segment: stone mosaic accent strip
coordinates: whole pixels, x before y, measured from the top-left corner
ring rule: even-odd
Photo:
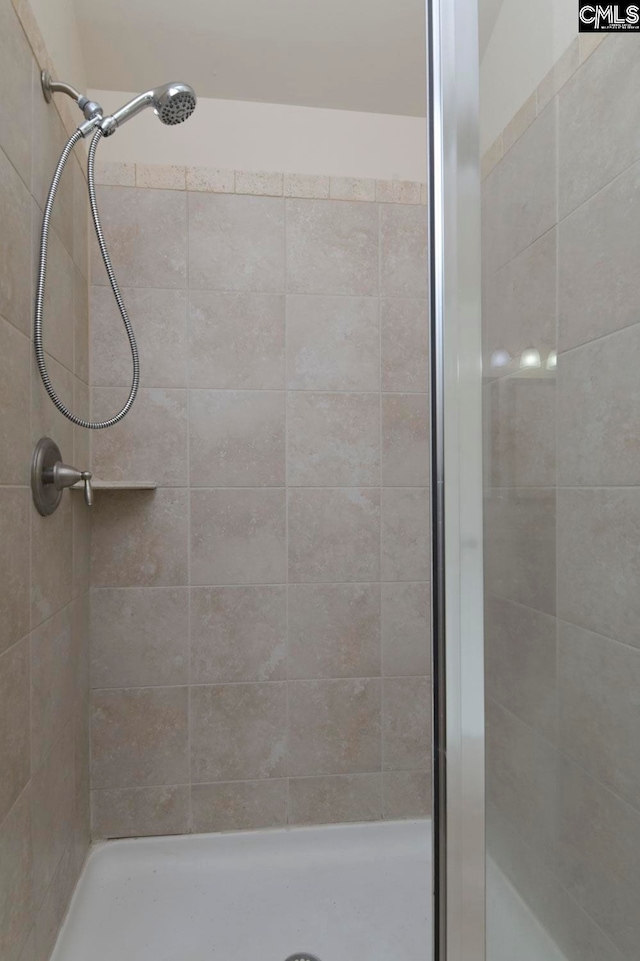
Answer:
[[[418,182],[345,177],[260,171],[228,170],[212,167],[137,164],[126,162],[96,161],[97,184],[104,186],[135,186],[149,188],[260,196],[318,199],[406,205],[427,205],[427,184]]]

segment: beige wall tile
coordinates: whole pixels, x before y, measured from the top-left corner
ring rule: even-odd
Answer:
[[[84,161],[74,163],[71,169],[73,200],[73,232],[70,253],[78,270],[87,283],[90,274],[89,265],[89,230],[90,210],[87,185],[84,167]]]
[[[564,217],[640,158],[640,152],[634,130],[640,117],[640,107],[634,100],[626,110],[616,98],[615,92],[624,89],[634,89],[640,81],[640,64],[632,45],[624,42],[624,37],[609,37],[608,42],[601,46],[573,76],[563,88],[558,96],[558,167],[560,216]],[[614,258],[607,257],[608,264],[614,265]]]
[[[485,377],[495,377],[518,370],[522,352],[533,345],[540,351],[542,363],[546,362],[550,350],[556,349],[557,231],[552,229],[511,261],[494,275],[485,270],[483,277],[482,301],[483,333],[483,365]],[[497,351],[508,351],[513,363],[505,368],[492,368],[492,355]],[[484,252],[491,241],[488,237],[483,250],[483,259],[488,259]]]
[[[93,791],[91,797],[92,830],[94,838],[113,838],[161,835],[185,834],[189,832],[189,800],[190,790],[188,785],[169,785],[134,788],[119,788]]]
[[[279,391],[193,390],[190,394],[189,423],[190,482],[193,487],[284,487],[286,470],[285,455],[285,394]]]
[[[558,254],[558,313],[559,349],[564,350],[635,323],[638,319],[636,306],[640,292],[640,282],[633,253],[640,240],[640,164],[636,164],[564,220],[559,227]],[[603,271],[603,257],[607,268]]]
[[[394,771],[383,773],[383,814],[385,819],[392,819],[425,818],[431,816],[432,803],[431,794],[431,771]]]
[[[72,591],[74,598],[90,590],[91,540],[91,509],[87,507],[82,494],[73,494],[72,504],[73,569],[72,574]],[[90,462],[88,458],[74,456],[74,463],[78,463],[84,466]]]
[[[552,866],[557,856],[556,846],[558,815],[557,809],[559,753],[549,742],[490,699],[487,703],[487,771],[488,799],[513,826],[523,839],[537,851],[538,855]]]
[[[2,488],[0,492],[0,650],[4,650],[28,633],[30,621],[30,596],[29,573],[30,569],[29,548],[29,535],[30,491],[13,488]]]
[[[0,260],[0,313],[25,334],[29,334],[31,325],[31,216],[32,204],[27,189],[4,153],[0,149],[0,249],[2,253]]]
[[[181,288],[186,287],[187,273],[187,196],[184,192],[126,188],[117,186],[103,186],[97,191],[104,235],[109,238],[109,252],[118,281],[123,286]],[[108,280],[95,240],[92,244],[92,282],[106,287]]]
[[[282,586],[256,587],[191,588],[191,679],[193,683],[209,683],[280,680],[287,677],[286,652],[286,588]]]
[[[564,752],[619,796],[637,807],[640,781],[640,750],[637,739],[640,704],[637,693],[640,688],[640,651],[560,621],[558,625],[558,667],[559,743]]]
[[[135,164],[131,163],[116,161],[102,161],[96,161],[96,183],[100,185],[113,186],[125,186],[132,187],[136,185],[136,173]]]
[[[160,489],[154,492],[113,492],[97,496],[93,507],[92,530],[92,584],[96,587],[160,586],[179,586],[187,583],[188,539],[188,498],[185,490]]]
[[[508,376],[490,384],[485,401],[487,451],[485,457],[485,475],[489,484],[496,487],[552,487],[556,481],[556,371],[535,371],[533,376]]]
[[[10,158],[14,166],[20,171],[25,183],[29,184],[31,167],[31,115],[32,93],[32,54],[16,14],[8,2],[4,2],[0,9],[0,61],[3,65],[4,94],[0,108],[0,146]]]
[[[285,336],[284,297],[279,295],[205,291],[191,291],[189,295],[189,383],[192,388],[276,389],[284,387],[284,364]]]
[[[640,491],[636,488],[558,490],[558,524],[557,547],[558,581],[558,614],[565,620],[637,647],[640,643],[637,627],[640,616],[640,598],[634,586],[640,575],[637,546],[640,533]]]
[[[362,296],[372,296],[378,293],[378,215],[376,207],[346,202],[326,203],[322,201],[288,199],[287,204],[287,290],[293,293],[342,294]]]
[[[187,446],[188,440],[187,391],[158,388],[141,388],[133,408],[122,421],[107,430],[97,431],[92,438],[92,467],[97,477],[104,480],[121,481],[150,481],[166,487],[186,487],[188,473]],[[92,392],[92,414],[97,420],[107,419],[115,414],[127,400],[128,390],[121,388],[94,388]]]
[[[235,187],[235,171],[229,170],[205,167],[186,167],[186,181],[187,189],[190,190],[219,193],[234,193]]]
[[[87,385],[89,378],[89,293],[87,279],[74,264],[73,273],[73,312],[74,322],[73,345],[73,373]]]
[[[92,695],[91,740],[92,785],[95,789],[106,788],[141,787],[162,784],[182,784],[188,780],[189,771],[188,750],[188,687],[156,687],[135,689],[94,691]]]
[[[46,392],[35,362],[35,356],[31,351],[31,440],[33,445],[43,436],[49,436],[57,443],[64,458],[70,458],[73,452],[74,438],[74,427],[53,405]],[[74,375],[50,356],[46,355],[45,360],[50,379],[59,398],[70,409],[74,403]]]
[[[238,194],[246,194],[272,196],[283,196],[283,174],[274,172],[255,172],[236,170],[235,175],[235,192]]]
[[[30,792],[25,791],[4,821],[0,826],[0,861],[2,868],[0,875],[0,950],[3,961],[18,961],[28,940],[33,919],[32,885],[33,881],[33,859],[31,835]]]
[[[610,940],[570,895],[539,857],[539,853],[523,842],[505,818],[490,804],[487,809],[487,831],[488,843],[493,859],[518,891],[538,920],[542,924],[559,947],[568,961],[600,961],[605,957],[614,961],[623,961],[623,957]]]
[[[50,884],[54,877],[64,853],[71,843],[73,834],[75,789],[74,774],[74,746],[71,736],[71,725],[68,724],[62,735],[53,746],[42,765],[32,778],[31,791],[33,854],[33,890],[36,910],[40,907]]]
[[[505,154],[522,135],[535,119],[537,111],[537,95],[535,90],[534,92],[519,109],[506,126],[503,132],[503,148]]]
[[[564,53],[539,84],[536,91],[538,112],[542,110],[561,89],[577,69],[580,63],[580,38],[576,37]]]
[[[371,179],[343,177],[334,177],[330,177],[330,197],[335,200],[354,201],[375,201],[376,197],[376,181]]]
[[[640,327],[635,326],[561,355],[558,373],[558,482],[564,486],[635,486],[640,475],[640,442],[633,413],[640,402],[640,388],[638,384],[636,358],[640,349]]]
[[[188,588],[161,588],[97,589],[93,591],[91,601],[91,683],[93,688],[140,687],[188,683],[189,645],[189,599]]]
[[[25,639],[0,656],[0,768],[3,773],[0,782],[0,822],[2,822],[28,781],[30,774],[30,714],[29,683],[30,665],[28,640]]]
[[[190,193],[189,198],[189,284],[192,289],[211,289],[277,293],[284,291],[284,203],[281,199],[262,197],[244,197],[197,193]]]
[[[381,774],[353,774],[308,778],[292,778],[289,785],[290,821],[297,824],[321,824],[341,822],[378,820],[381,816]]]
[[[227,684],[212,686],[194,686],[191,692],[191,769],[193,782],[244,780],[282,777],[287,770],[286,685],[278,682],[259,684]]]
[[[431,755],[431,688],[430,679],[423,677],[385,677],[383,681],[383,734],[382,749],[384,770],[408,770],[425,769],[429,767]]]
[[[382,397],[382,483],[387,486],[421,486],[429,483],[429,440],[428,399],[426,394],[389,394]]]
[[[183,166],[164,164],[151,165],[147,164],[136,164],[136,186],[140,187],[182,190],[186,190],[186,168]]]
[[[141,360],[141,386],[146,387],[178,388],[187,386],[187,293],[181,290],[129,288],[121,290],[134,331]],[[95,285],[91,290],[91,323],[92,387],[131,386],[131,356],[128,338],[110,288]]]
[[[63,854],[36,916],[35,931],[35,946],[38,958],[48,958],[53,950],[60,927],[73,892],[78,875],[77,867],[75,861],[73,844],[69,844]]]
[[[558,851],[562,863],[560,878],[569,892],[611,939],[625,957],[633,958],[640,936],[640,920],[636,908],[639,885],[640,841],[640,814],[608,791],[606,787],[591,778],[580,768],[564,758],[560,766],[559,788]]]
[[[557,724],[556,643],[556,621],[553,617],[501,598],[488,594],[485,599],[485,657],[487,694],[520,719],[553,741],[556,737]]]
[[[428,488],[384,488],[381,493],[382,516],[381,533],[381,572],[383,581],[425,581],[430,579],[430,542],[429,537],[430,521]]]
[[[384,203],[409,204],[421,204],[421,184],[417,182],[392,180],[376,180],[376,201]]]
[[[311,678],[369,677],[380,675],[380,590],[378,585],[354,584],[328,584],[324,585],[290,585],[288,593],[288,661],[290,678]]]
[[[555,613],[556,601],[556,495],[553,489],[513,489],[493,489],[485,491],[485,590],[551,614]],[[558,572],[561,566],[558,559]]]
[[[556,102],[554,101],[538,116],[484,181],[482,214],[483,250],[491,270],[501,267],[550,229],[556,221],[557,194],[556,185]]]
[[[29,339],[0,317],[0,408],[2,415],[0,422],[0,447],[2,454],[0,461],[0,483],[8,485],[26,485],[29,481],[29,467],[31,456],[31,437],[29,419],[25,414],[29,410],[30,396],[30,376],[31,364]]]
[[[289,685],[289,773],[294,776],[372,772],[380,769],[381,745],[381,681],[375,679],[353,679],[298,681]]]
[[[285,826],[287,822],[287,781],[283,779],[260,780],[192,785],[191,796],[193,827],[193,832],[228,831],[240,831]]]
[[[370,581],[379,579],[380,491],[364,488],[343,489],[293,489],[289,491],[288,514],[289,556],[289,578],[291,582],[320,581]]]
[[[71,256],[56,233],[52,232],[50,236],[48,262],[43,314],[43,342],[45,350],[68,369],[73,372],[74,366],[75,315],[74,308],[75,269]]]
[[[426,818],[431,817],[431,771],[385,771],[382,776],[382,812],[386,820],[392,820],[410,818]]]
[[[287,414],[287,483],[292,486],[373,486],[380,482],[380,400],[378,394],[354,394],[302,392],[289,392]]]
[[[431,611],[430,585],[417,583],[384,583],[382,587],[382,659],[383,673],[388,676],[411,675],[426,675],[431,673],[431,651],[430,647],[431,629],[430,615]]]
[[[192,585],[264,583],[284,583],[286,575],[285,510],[285,490],[249,490],[194,490],[191,495],[191,581]]]
[[[328,176],[318,175],[310,175],[294,174],[284,173],[284,197],[290,197],[316,199],[329,199],[330,179]]]
[[[77,495],[67,491],[63,493],[62,501],[53,515],[42,517],[30,504],[31,524],[31,627],[36,626],[62,608],[71,601],[73,594],[73,536],[71,498]]]
[[[68,137],[60,119],[59,111],[47,104],[42,95],[40,80],[40,71],[37,66],[33,72],[33,128],[31,193],[40,211],[37,226],[39,231],[52,177]],[[51,224],[69,252],[73,250],[74,206],[73,178],[67,171],[61,180],[56,197],[56,202],[52,213]]]
[[[31,661],[31,725],[32,769],[37,770],[56,741],[61,738],[70,719],[76,703],[74,698],[76,675],[75,653],[72,637],[72,608],[70,604],[34,630],[30,639]]]
[[[380,385],[379,354],[378,305],[375,298],[331,297],[311,295],[289,295],[287,299],[287,381],[290,389],[305,390],[378,390]]]
[[[494,168],[503,158],[504,150],[503,137],[501,132],[496,139],[486,151],[481,159],[481,180],[484,180]]]
[[[428,307],[426,301],[411,299],[382,299],[380,303],[382,386],[383,391],[424,391],[428,390],[429,370],[429,346]]]
[[[419,206],[392,204],[380,206],[380,291],[383,296],[400,297],[416,297],[423,298],[427,296],[427,213]]]
[[[580,63],[582,64],[589,57],[605,38],[605,34],[588,33],[579,35],[579,43]]]

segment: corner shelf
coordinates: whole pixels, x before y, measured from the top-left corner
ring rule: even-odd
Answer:
[[[152,482],[118,481],[105,481],[97,479],[92,479],[92,488],[94,492],[103,491],[128,491],[151,490],[156,490],[158,485]],[[84,483],[72,485],[71,490],[84,491]]]

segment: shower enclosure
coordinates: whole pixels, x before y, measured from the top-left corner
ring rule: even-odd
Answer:
[[[239,16],[236,3],[155,3],[151,44],[145,0],[65,4],[65,45],[38,0],[0,0],[0,73],[9,91],[0,112],[0,961],[157,961],[264,958],[297,961],[637,961],[640,938],[640,743],[638,337],[640,221],[640,34],[596,29],[587,4],[566,0],[405,0],[289,7],[281,0]],[[41,83],[42,72],[65,77],[87,92],[77,103],[123,120],[152,104],[170,126],[194,112],[192,90],[179,84],[132,96],[174,66],[199,92],[193,119],[173,132],[146,113],[102,141],[88,178],[80,155],[69,154],[54,206],[46,198],[59,156],[78,126],[63,84]],[[88,241],[95,204],[136,339],[126,336],[103,269],[104,245]],[[37,511],[30,500],[29,463],[38,440],[42,503],[58,509]],[[78,81],[69,48],[76,36],[94,58]]]

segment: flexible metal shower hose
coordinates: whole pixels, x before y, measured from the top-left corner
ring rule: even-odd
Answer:
[[[98,430],[113,426],[125,416],[133,405],[139,386],[139,356],[134,333],[118,285],[105,242],[98,210],[95,188],[95,154],[98,143],[103,134],[98,126],[91,141],[88,153],[87,174],[89,198],[93,222],[102,257],[109,280],[129,341],[133,364],[133,380],[128,398],[122,409],[114,416],[104,421],[92,422],[79,417],[69,410],[56,393],[47,370],[43,345],[43,314],[50,222],[56,195],[67,160],[83,134],[79,128],[70,138],[61,155],[50,187],[44,212],[41,237],[34,326],[34,343],[38,368],[47,393],[58,410],[73,423],[84,428]]]

